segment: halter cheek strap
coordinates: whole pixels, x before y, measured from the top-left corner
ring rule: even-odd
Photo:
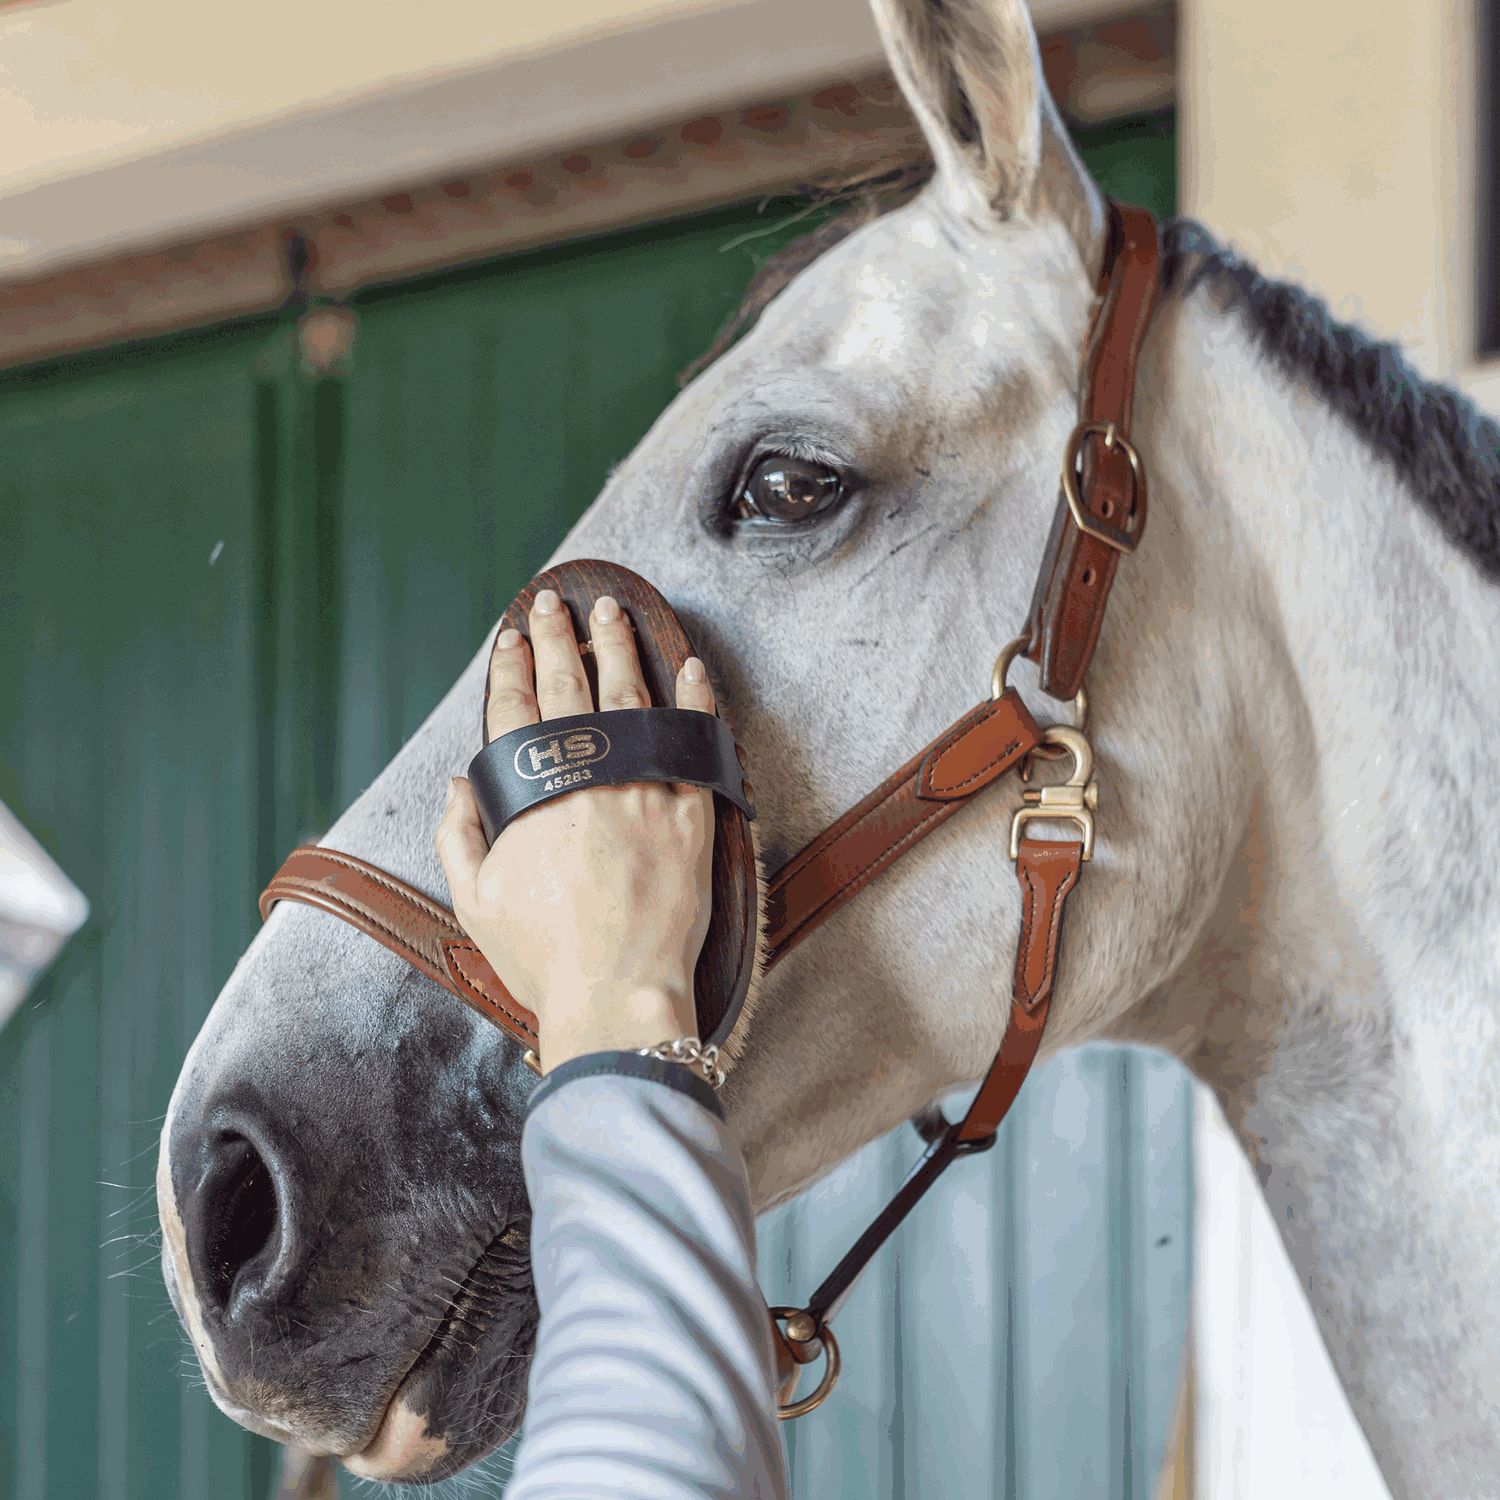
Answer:
[[[1145,466],[1130,439],[1137,366],[1145,336],[1161,290],[1157,225],[1147,210],[1109,201],[1109,235],[1097,302],[1085,346],[1076,426],[1064,453],[1059,499],[1028,615],[1029,657],[1038,664],[1041,688],[1064,701],[1078,694],[1093,654],[1120,556],[1135,552],[1146,525],[1148,500]]]

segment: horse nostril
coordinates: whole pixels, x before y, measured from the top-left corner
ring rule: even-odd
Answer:
[[[227,1312],[238,1289],[246,1288],[264,1274],[274,1257],[279,1205],[271,1172],[256,1146],[242,1137],[231,1136],[222,1140],[199,1194],[202,1218],[201,1259],[198,1269],[202,1291],[213,1305]]]

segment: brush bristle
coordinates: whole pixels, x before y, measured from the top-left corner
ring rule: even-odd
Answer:
[[[721,1049],[721,1057],[726,1073],[731,1072],[746,1049],[761,982],[769,961],[770,950],[766,901],[768,879],[761,851],[757,824],[751,821],[748,825],[752,844],[757,879],[757,931],[752,973],[743,1004],[732,1031]]]

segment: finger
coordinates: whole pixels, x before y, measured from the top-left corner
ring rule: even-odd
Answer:
[[[698,657],[688,657],[677,675],[676,684],[676,707],[712,713],[716,712],[712,688],[708,682],[705,666]]]
[[[479,871],[489,851],[469,782],[465,778],[450,778],[447,804],[434,838],[435,847],[447,879],[456,910],[470,908]]]
[[[514,729],[538,722],[539,716],[533,682],[531,655],[524,638],[514,628],[501,631],[490,661],[487,718],[488,735],[492,740]]]
[[[548,719],[592,712],[594,707],[586,676],[583,670],[568,611],[553,590],[542,590],[536,595],[530,618],[531,639],[536,671],[536,696],[542,719]]]
[[[688,709],[713,714],[715,710],[715,703],[704,665],[698,657],[688,657],[679,671],[675,686],[676,706],[681,709]],[[673,783],[674,790],[679,793],[702,792],[705,802],[705,816],[712,821],[712,794],[686,783]]]
[[[599,709],[604,710],[636,709],[650,707],[650,696],[643,679],[630,624],[613,598],[606,595],[597,599],[590,621],[590,631],[598,672]]]

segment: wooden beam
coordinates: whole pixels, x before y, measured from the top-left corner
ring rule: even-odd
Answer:
[[[890,74],[880,71],[675,120],[471,171],[393,181],[374,196],[282,216],[270,223],[0,285],[0,368],[277,310],[297,292],[287,267],[285,245],[299,235],[313,252],[303,292],[339,301],[368,285],[752,199],[916,159],[926,149]],[[1168,2],[1129,17],[1082,25],[1042,37],[1041,52],[1049,85],[1069,119],[1080,125],[1173,102],[1176,9]]]

